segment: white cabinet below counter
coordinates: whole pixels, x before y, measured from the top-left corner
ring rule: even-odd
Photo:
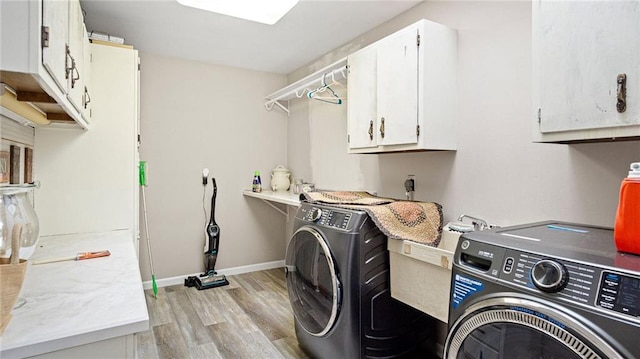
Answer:
[[[0,341],[0,357],[4,359],[38,356],[49,358],[135,358],[135,342],[134,333],[148,330],[149,318],[136,254],[130,232],[126,230],[99,233],[63,235],[42,237],[31,260],[69,256],[82,252],[101,250],[110,250],[111,256],[79,261],[69,261],[35,265],[29,264],[20,296],[26,300],[26,305],[12,311],[13,316]]]
[[[372,153],[425,150],[456,150],[456,135],[455,124],[457,113],[456,107],[457,59],[457,32],[443,25],[426,20],[421,20],[348,56],[349,75],[348,98],[348,133],[350,153]]]

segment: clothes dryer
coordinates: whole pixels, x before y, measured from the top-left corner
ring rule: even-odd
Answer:
[[[551,221],[463,234],[456,249],[452,273],[452,292],[449,316],[449,330],[445,346],[444,358],[503,358],[507,359],[548,358],[639,358],[640,351],[640,256],[620,253],[615,250],[612,229],[568,223]]]
[[[435,319],[392,298],[390,292],[389,257],[386,244],[387,238],[376,226],[365,212],[323,205],[302,203],[294,219],[294,233],[287,247],[286,262],[286,277],[289,296],[294,315],[296,335],[301,348],[314,358],[371,358],[428,357],[435,330]]]

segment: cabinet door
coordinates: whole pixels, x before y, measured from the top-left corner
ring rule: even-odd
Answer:
[[[377,65],[376,46],[369,46],[354,53],[348,57],[349,70],[348,77],[348,123],[349,145],[351,149],[360,148],[377,147],[377,105],[376,101],[377,91],[377,80],[376,71]]]
[[[396,33],[380,41],[378,45],[377,60],[377,104],[379,145],[391,145],[417,143],[418,105],[418,47],[417,40],[418,32],[417,27],[411,26]]]
[[[91,122],[92,113],[91,110],[91,64],[91,48],[90,43],[86,29],[85,25],[83,24],[82,38],[83,56],[83,76],[84,80],[83,83],[82,108],[81,110],[83,118],[88,122]]]
[[[67,60],[66,50],[68,35],[68,21],[69,1],[44,0],[42,4],[43,8],[42,21],[42,27],[48,31],[48,41],[43,41],[42,56],[42,62],[44,66],[63,93],[67,92],[66,68]]]
[[[68,23],[69,33],[69,49],[68,60],[72,63],[67,67],[70,68],[67,81],[68,97],[72,105],[79,111],[83,108],[84,82],[84,67],[83,58],[84,52],[83,45],[83,17],[81,8],[79,2],[73,0],[69,2],[69,19]]]
[[[640,124],[640,65],[640,1],[591,2],[577,1],[538,1],[534,6],[534,39],[537,51],[534,55],[537,65],[539,86],[537,92],[539,112],[539,131],[543,133],[630,126]],[[626,74],[626,111],[621,113],[617,110],[618,74]]]

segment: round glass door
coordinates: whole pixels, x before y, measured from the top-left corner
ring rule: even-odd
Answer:
[[[517,298],[496,298],[483,301],[472,306],[454,323],[450,329],[445,346],[445,355],[447,359],[487,358],[550,359],[554,358],[573,359],[598,359],[622,357],[618,352],[586,326],[560,311],[535,301]]]
[[[336,320],[340,304],[340,293],[341,287],[338,277],[334,260],[326,242],[320,233],[312,227],[305,226],[295,232],[287,248],[285,267],[286,271],[288,293],[295,318],[305,331],[316,336],[323,336],[331,329]]]

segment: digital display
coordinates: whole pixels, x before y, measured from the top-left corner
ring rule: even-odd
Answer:
[[[346,213],[337,212],[333,211],[331,215],[329,222],[329,225],[335,227],[342,227],[344,221],[346,217]]]
[[[623,276],[621,280],[620,292],[618,297],[617,304],[622,307],[635,309],[637,310],[640,303],[640,279]]]

